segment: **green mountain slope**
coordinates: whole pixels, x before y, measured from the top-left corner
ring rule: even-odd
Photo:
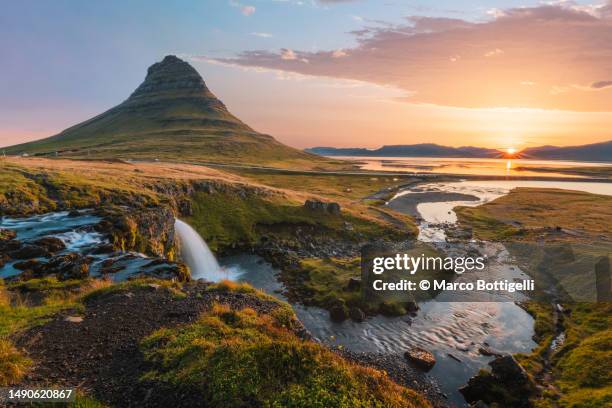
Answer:
[[[162,61],[151,66],[144,81],[126,101],[97,116],[71,127],[52,137],[7,148],[5,153],[72,158],[115,158],[145,160],[174,160],[200,162],[236,163],[268,166],[310,168],[338,166],[338,162],[320,157],[283,145],[270,136],[256,132],[229,112],[223,103],[212,94],[197,71],[189,64],[174,56],[166,56]]]

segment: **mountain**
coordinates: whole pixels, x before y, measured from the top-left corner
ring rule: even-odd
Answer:
[[[587,161],[597,161],[612,162],[612,140],[606,142],[577,146],[562,147],[552,146],[544,146],[525,149],[519,153],[521,158],[530,159],[568,160]]]
[[[499,158],[504,156],[503,152],[495,149],[490,149],[466,146],[457,148],[438,145],[436,144],[415,144],[413,145],[387,145],[377,149],[350,148],[316,147],[305,150],[311,153],[328,156],[371,156],[394,157],[438,157],[461,158]]]
[[[149,67],[145,80],[124,102],[95,117],[73,126],[52,137],[6,148],[6,154],[22,154],[76,158],[113,158],[151,160],[175,160],[201,162],[235,163],[296,168],[313,168],[336,164],[337,161],[323,158],[283,145],[270,136],[258,133],[229,112],[226,106],[209,90],[201,76],[191,65],[175,56],[170,55]]]

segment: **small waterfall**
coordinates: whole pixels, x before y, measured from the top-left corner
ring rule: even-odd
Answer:
[[[191,270],[192,279],[198,279],[202,278],[208,281],[216,282],[228,277],[219,265],[214,255],[199,234],[188,224],[176,218],[175,223],[175,231],[179,238],[180,242],[180,252],[183,260]]]

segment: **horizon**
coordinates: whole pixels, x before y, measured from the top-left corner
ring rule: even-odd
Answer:
[[[606,129],[612,128],[612,79],[608,75],[612,60],[612,7],[610,2],[562,2],[544,5],[538,2],[494,1],[485,8],[475,1],[441,2],[435,6],[401,1],[382,6],[374,1],[343,1],[315,0],[303,2],[254,0],[210,2],[181,1],[179,5],[110,2],[103,7],[93,4],[74,4],[68,1],[51,4],[24,3],[7,5],[0,31],[6,60],[0,82],[4,91],[0,97],[0,148],[48,137],[96,115],[125,100],[144,78],[147,67],[173,53],[195,67],[213,93],[228,106],[229,110],[253,128],[293,147],[360,147],[373,149],[386,145],[436,144],[453,147],[474,146],[502,151],[548,145],[573,146],[611,141],[612,136]]]

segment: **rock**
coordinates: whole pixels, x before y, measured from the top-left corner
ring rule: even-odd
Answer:
[[[69,210],[68,217],[77,217],[81,215],[81,213],[77,210],[71,210],[70,212]]]
[[[447,353],[448,357],[456,361],[461,363],[461,360],[457,357],[450,353]]]
[[[15,239],[16,235],[15,231],[7,229],[0,228],[0,241],[7,241]]]
[[[346,289],[349,291],[356,291],[361,290],[361,279],[359,278],[351,277],[348,282],[346,286]]]
[[[53,253],[58,252],[65,249],[66,247],[64,243],[61,239],[55,237],[47,236],[48,237],[43,237],[35,241],[34,240],[34,244],[47,250],[48,252]]]
[[[351,307],[349,311],[349,315],[351,319],[357,322],[362,322],[365,320],[366,316],[364,312],[359,308],[355,307]]]
[[[428,371],[434,366],[436,361],[434,355],[429,351],[419,347],[414,347],[404,353],[405,358],[419,368]]]
[[[316,200],[309,199],[305,201],[304,207],[309,210],[314,211],[321,212],[325,212],[330,214],[337,215],[341,213],[341,208],[339,204],[334,202],[328,203]]]
[[[68,316],[64,319],[66,322],[75,323],[82,323],[83,321],[83,317],[79,316]]]
[[[331,320],[337,322],[341,322],[347,319],[349,315],[348,311],[346,306],[342,304],[337,304],[333,306],[332,306],[329,311]]]
[[[501,406],[510,406],[520,408],[524,408],[531,407],[529,399],[537,390],[535,385],[527,373],[512,355],[506,355],[498,358],[489,363],[491,370],[490,372],[483,371],[470,379],[467,385],[459,389],[462,394],[468,403],[475,403],[479,401],[488,404],[498,404]]]
[[[30,260],[19,262],[13,264],[13,267],[19,270],[25,271],[28,270],[35,272],[41,269],[42,265],[40,261],[35,259],[30,259]]]
[[[35,245],[27,244],[9,253],[9,257],[10,256],[15,259],[29,259],[41,257],[47,257],[51,254],[44,248]]]
[[[94,248],[90,253],[95,255],[111,253],[114,252],[114,248],[112,244],[101,244]]]
[[[413,313],[419,310],[419,308],[418,304],[414,301],[407,301],[404,306],[407,312],[409,313]]]
[[[478,349],[478,350],[481,355],[486,356],[492,356],[501,357],[502,355],[502,353],[495,350],[487,346],[483,346]]]

